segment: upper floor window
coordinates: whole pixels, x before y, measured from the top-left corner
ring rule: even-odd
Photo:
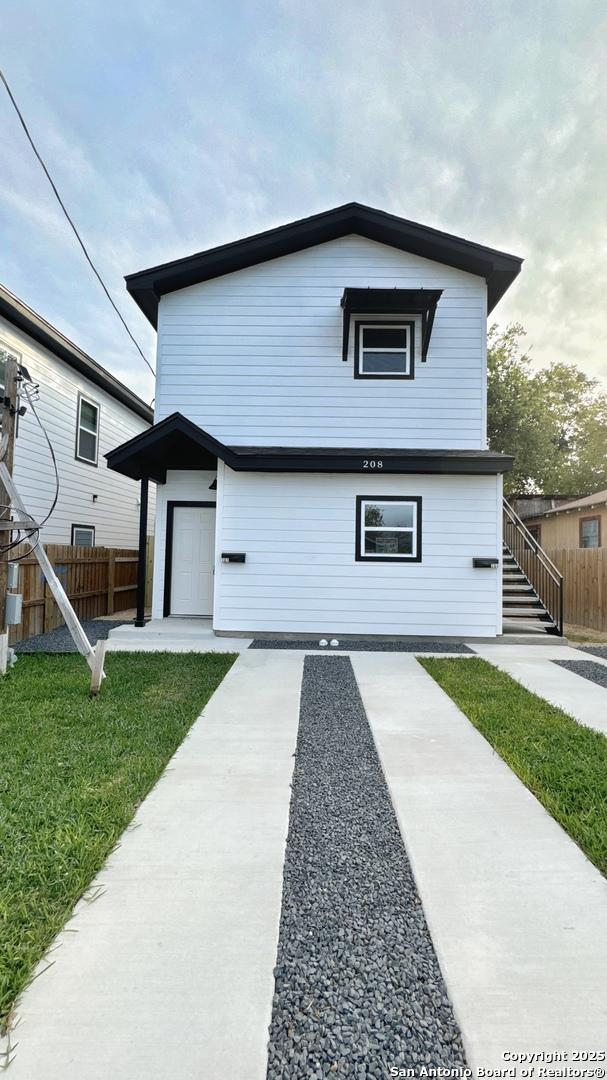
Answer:
[[[421,561],[421,497],[384,496],[372,497],[358,496],[356,504],[356,561],[372,560],[391,561]]]
[[[100,414],[99,406],[91,400],[79,395],[78,400],[78,417],[76,443],[76,458],[89,464],[97,465],[98,457],[99,424]]]
[[[601,522],[598,516],[581,518],[579,525],[580,543],[580,548],[599,548],[601,545]]]
[[[357,322],[355,328],[355,378],[387,378],[410,379],[414,377],[414,352],[415,324],[413,320],[400,322]]]

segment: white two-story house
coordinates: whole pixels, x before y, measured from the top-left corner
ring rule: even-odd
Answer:
[[[217,634],[325,636],[495,636],[502,629],[502,476],[513,460],[486,448],[486,318],[519,272],[521,259],[358,204],[349,205],[129,276],[127,288],[159,333],[155,425],[107,454],[109,467],[134,479],[158,484],[152,616],[208,618]]]

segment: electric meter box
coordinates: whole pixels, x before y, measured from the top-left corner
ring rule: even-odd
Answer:
[[[22,594],[14,593],[6,593],[5,616],[7,625],[20,625],[22,614]]]

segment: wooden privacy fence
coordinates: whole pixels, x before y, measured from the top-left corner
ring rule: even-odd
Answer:
[[[607,548],[584,549],[573,548],[571,549],[550,549],[547,553],[564,577],[565,593],[565,623],[607,632]]]
[[[46,552],[80,621],[114,613],[135,606],[138,554],[137,550],[45,544]],[[23,613],[21,625],[11,627],[9,640],[12,644],[31,636],[51,630],[63,624],[63,618],[34,556],[29,554],[19,562],[19,590],[23,596]],[[21,555],[28,551],[28,545],[23,545],[13,553],[13,557]]]

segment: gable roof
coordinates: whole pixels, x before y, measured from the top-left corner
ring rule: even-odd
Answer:
[[[100,387],[147,422],[153,424],[153,409],[126,386],[84,352],[47,321],[2,285],[0,285],[0,314],[10,323],[24,332],[72,368]]]
[[[273,229],[129,275],[125,278],[128,290],[151,323],[156,327],[159,298],[163,295],[238,270],[289,254],[351,234],[355,234],[486,278],[488,291],[488,312],[492,310],[519,272],[523,259],[355,202],[344,205]]]
[[[588,508],[601,505],[607,503],[607,490],[603,490],[584,497],[567,502],[562,503],[553,509],[546,511],[545,516],[552,515],[573,510]]]

